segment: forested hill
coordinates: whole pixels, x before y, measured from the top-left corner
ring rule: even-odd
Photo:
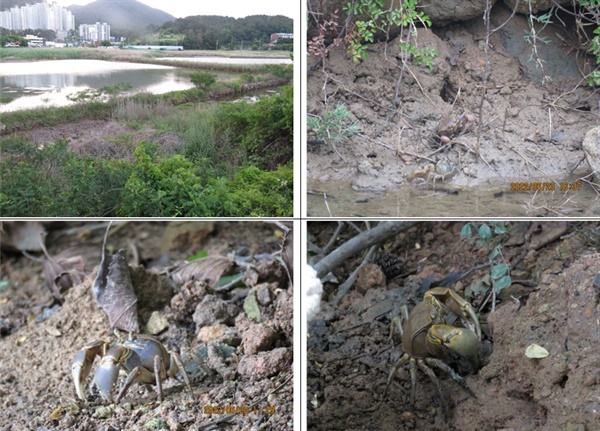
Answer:
[[[145,30],[148,25],[161,25],[167,21],[175,19],[175,17],[161,10],[150,7],[136,0],[122,0],[117,2],[109,0],[97,0],[84,6],[72,5],[68,7],[73,13],[77,24],[101,22],[108,22],[111,26],[111,31],[118,31],[129,30],[140,31]]]
[[[214,49],[242,42],[254,42],[265,43],[269,41],[271,33],[293,33],[293,19],[283,16],[254,15],[242,18],[237,18],[218,16],[190,16],[163,24],[159,31],[164,33],[179,34],[185,35],[184,46],[188,49]]]

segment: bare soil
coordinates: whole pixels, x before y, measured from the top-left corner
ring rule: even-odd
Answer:
[[[598,350],[600,311],[600,257],[598,250],[597,223],[553,222],[510,222],[511,238],[502,251],[512,270],[512,286],[502,291],[493,313],[488,300],[480,315],[486,350],[484,365],[476,374],[466,376],[467,383],[478,398],[473,398],[454,381],[440,374],[442,389],[451,411],[450,419],[445,421],[437,390],[427,376],[418,371],[415,408],[409,406],[410,381],[408,369],[399,370],[386,397],[381,398],[391,367],[402,354],[402,348],[388,339],[390,321],[401,305],[419,302],[429,282],[441,279],[452,272],[463,272],[486,261],[486,251],[458,239],[463,222],[427,222],[412,228],[386,244],[386,253],[401,259],[405,274],[387,281],[379,265],[369,264],[362,269],[356,282],[337,308],[324,301],[321,310],[309,324],[308,353],[308,429],[321,431],[342,429],[448,431],[596,431],[600,413],[598,393],[600,356]],[[310,240],[321,247],[326,244],[337,225],[333,223],[309,223]],[[481,269],[470,274],[450,287],[461,293],[474,281],[481,281],[488,269]],[[357,256],[333,272],[341,284],[363,258]],[[529,359],[524,350],[533,342],[549,350],[548,358]],[[324,298],[332,298],[336,285],[326,284]],[[478,294],[470,301],[477,310],[483,301],[483,294]],[[356,233],[345,231],[336,244],[341,244]],[[376,411],[366,411],[380,403]]]
[[[164,381],[164,400],[159,404],[153,385],[134,384],[119,404],[105,404],[96,393],[81,401],[77,398],[71,376],[71,362],[83,345],[93,340],[116,341],[105,314],[97,306],[92,291],[106,223],[86,222],[49,222],[46,227],[50,232],[46,243],[52,257],[70,249],[85,261],[85,280],[67,291],[62,305],[56,306],[45,284],[43,264],[6,251],[2,251],[0,305],[0,430],[140,430],[159,429],[178,430],[223,429],[240,430],[253,428],[287,430],[293,428],[293,309],[292,290],[285,268],[276,260],[260,260],[259,256],[279,254],[282,233],[274,224],[258,222],[119,222],[113,226],[107,243],[110,254],[121,248],[128,248],[134,288],[138,294],[141,325],[145,332],[151,313],[165,318],[167,327],[156,336],[169,349],[180,353],[184,359],[192,352],[204,359],[212,375],[205,372],[193,360],[185,367],[192,381],[193,398],[188,392],[183,382],[173,378]],[[212,256],[234,254],[247,258],[251,268],[246,274],[245,284],[218,292],[203,282],[190,280],[183,285],[170,283],[163,271],[202,250]],[[256,295],[261,322],[250,319],[243,307],[249,294]],[[210,407],[238,407],[238,414],[228,415],[217,409],[209,415]],[[246,407],[250,408],[247,415],[241,411]],[[91,376],[86,383],[86,393],[91,380]]]
[[[307,91],[307,113],[321,117],[338,104],[344,104],[350,112],[349,122],[357,122],[362,132],[337,145],[338,154],[330,145],[308,145],[308,189],[318,193],[326,192],[335,199],[340,193],[340,184],[345,183],[352,187],[355,202],[366,202],[378,191],[407,188],[416,195],[435,194],[433,184],[417,174],[429,163],[446,162],[457,167],[457,175],[438,181],[435,188],[438,194],[467,195],[469,190],[484,189],[489,196],[511,193],[510,183],[538,181],[571,181],[570,175],[584,176],[590,172],[581,147],[585,132],[600,123],[599,93],[582,82],[582,73],[590,73],[589,61],[574,38],[573,23],[566,18],[566,27],[557,23],[546,28],[540,35],[549,39],[549,44],[537,44],[543,69],[530,59],[533,48],[522,38],[528,30],[526,17],[520,15],[510,18],[510,10],[498,1],[491,13],[492,30],[507,22],[503,28],[491,35],[488,55],[484,52],[485,27],[481,18],[451,25],[418,30],[418,46],[434,48],[438,53],[434,70],[408,63],[408,69],[402,70],[401,55],[397,40],[379,42],[369,46],[367,59],[354,63],[343,45],[332,50],[324,61],[310,56]],[[456,135],[447,143],[441,143],[438,128],[443,119],[464,112],[474,115],[477,125]],[[438,216],[444,209],[435,207],[434,198],[423,204],[415,197],[421,216]],[[337,208],[336,216],[366,215],[381,216],[374,208],[362,209]],[[506,213],[499,198],[492,214],[518,215],[512,207]],[[522,193],[522,203],[532,198],[532,193]],[[578,193],[568,193],[560,197],[564,201]],[[470,207],[468,213],[452,215],[466,216],[474,214]],[[586,207],[585,200],[575,206]]]

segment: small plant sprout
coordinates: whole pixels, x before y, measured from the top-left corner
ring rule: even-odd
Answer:
[[[477,248],[485,247],[487,250],[487,256],[490,267],[490,272],[480,281],[474,282],[465,289],[465,295],[469,297],[479,293],[485,293],[491,286],[492,294],[492,310],[495,310],[495,299],[497,294],[512,284],[509,267],[502,253],[502,248],[509,235],[508,229],[504,226],[503,222],[490,222],[477,225],[476,223],[468,223],[463,226],[461,230],[461,239],[466,240],[474,241]]]
[[[350,137],[360,132],[358,124],[356,121],[353,122],[349,119],[350,113],[344,104],[337,104],[326,111],[323,118],[316,116],[308,116],[307,123],[308,128],[313,130],[316,135],[317,139],[323,140],[327,145],[332,147],[339,156],[343,158],[336,147],[343,142],[345,138]]]

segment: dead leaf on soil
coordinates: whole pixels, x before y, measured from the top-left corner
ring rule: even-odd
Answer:
[[[233,262],[230,258],[223,256],[209,256],[186,264],[172,273],[171,277],[175,283],[182,285],[189,281],[194,281],[205,282],[214,288],[222,275],[232,267]]]
[[[119,250],[115,255],[108,255],[106,252],[106,240],[110,224],[106,232],[103,245],[103,256],[93,288],[94,294],[98,305],[108,316],[111,328],[115,328],[129,332],[139,332],[139,325],[137,307],[137,297],[133,288],[129,266],[127,262],[124,249]]]
[[[46,284],[53,297],[61,303],[64,301],[63,294],[73,286],[82,283],[86,275],[84,271],[84,261],[76,248],[70,248],[53,257],[48,252],[44,243],[46,235],[45,231],[40,233],[38,240],[38,246],[43,251],[45,258],[38,258],[29,254],[25,251],[22,251],[23,255],[35,261],[40,261],[44,263],[44,268]]]

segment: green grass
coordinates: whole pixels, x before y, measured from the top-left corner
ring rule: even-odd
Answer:
[[[77,121],[86,118],[115,119],[134,125],[136,130],[149,127],[156,133],[140,142],[131,134],[119,134],[108,140],[110,144],[80,153],[68,151],[68,142],[63,140],[41,147],[13,133],[0,139],[0,181],[3,186],[0,192],[0,216],[19,217],[167,216],[210,217],[272,217],[291,216],[293,208],[293,87],[281,87],[281,95],[261,99],[255,104],[220,102],[200,102],[197,89],[189,90],[185,98],[197,100],[174,106],[175,96],[140,94],[124,98],[114,98],[109,102],[86,102],[70,107],[41,109],[4,113],[2,119],[11,131]],[[177,134],[180,140],[152,140],[166,132]]]

